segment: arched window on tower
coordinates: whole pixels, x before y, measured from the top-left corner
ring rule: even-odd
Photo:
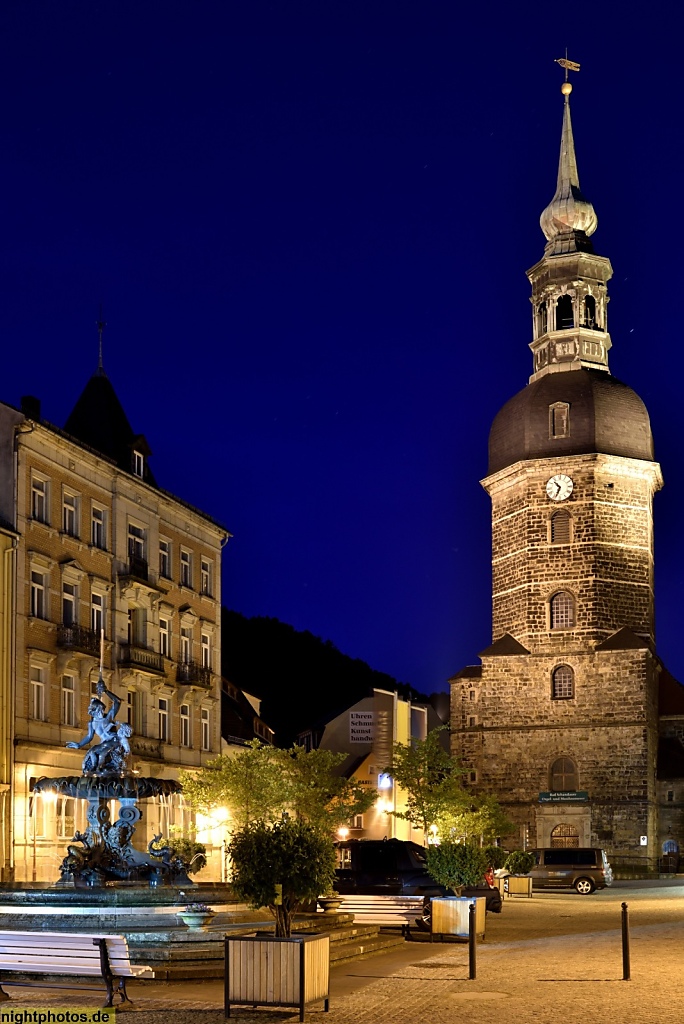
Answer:
[[[574,670],[568,665],[559,665],[553,670],[552,677],[552,699],[557,700],[574,699]]]
[[[550,790],[553,792],[577,792],[579,788],[578,772],[576,765],[572,759],[564,756],[556,759],[552,764],[550,770]]]
[[[573,596],[569,593],[565,591],[559,591],[552,596],[550,600],[550,629],[565,629],[574,627],[575,623],[575,604]]]
[[[552,515],[550,523],[550,539],[552,544],[569,544],[571,541],[571,515],[565,510],[559,510]]]
[[[556,330],[570,329],[574,327],[574,321],[572,297],[567,294],[559,296],[556,305]]]
[[[583,326],[592,329],[599,329],[596,320],[596,302],[594,297],[590,295],[586,295],[584,302],[584,309]]]
[[[538,318],[537,322],[538,330],[538,336],[541,336],[547,333],[548,327],[548,314],[546,301],[544,301],[539,305],[537,310]]]

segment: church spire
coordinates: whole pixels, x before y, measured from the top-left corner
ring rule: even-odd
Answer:
[[[102,318],[102,306],[100,305],[99,319],[95,322],[98,330],[99,346],[98,367],[96,372],[96,376],[106,376],[103,365],[103,333],[107,323]]]
[[[530,345],[534,360],[532,381],[548,373],[581,368],[608,371],[608,352],[612,344],[607,329],[607,283],[613,273],[609,260],[594,253],[590,238],[597,226],[597,217],[593,207],[580,190],[569,102],[572,87],[567,78],[568,70],[579,71],[579,66],[566,58],[558,61],[566,70],[566,79],[561,88],[565,100],[556,192],[540,218],[541,227],[547,239],[543,259],[527,272],[532,287],[533,339]]]
[[[547,255],[577,251],[593,252],[589,237],[597,228],[597,216],[591,203],[585,198],[580,189],[569,101],[572,85],[566,79],[561,88],[565,100],[556,193],[539,218],[541,226],[548,241],[545,251]]]

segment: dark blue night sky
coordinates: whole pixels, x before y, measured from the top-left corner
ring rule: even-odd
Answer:
[[[0,10],[1,399],[16,405],[26,392],[42,397],[44,416],[61,426],[97,361],[96,318],[102,301],[106,321],[105,366],[135,429],[149,437],[158,482],[223,521],[234,535],[224,554],[224,602],[247,615],[270,615],[333,641],[340,649],[425,690],[434,689],[490,642],[489,501],[478,482],[485,474],[487,433],[494,414],[531,373],[529,288],[524,273],[543,253],[539,214],[554,193],[562,114],[560,57],[566,48],[583,69],[573,80],[572,108],[581,184],[600,217],[594,248],[613,262],[610,314],[611,371],[639,392],[649,408],[666,487],[656,500],[657,618],[660,651],[673,673],[684,677],[680,605],[682,567],[682,273],[682,11],[673,4],[653,3],[635,19],[617,3],[508,4],[223,0],[81,2],[5,0]]]

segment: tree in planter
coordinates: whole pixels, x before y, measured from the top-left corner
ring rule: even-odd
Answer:
[[[503,868],[505,864],[508,855],[502,847],[490,845],[482,848],[487,858],[489,865],[495,870]]]
[[[452,890],[459,896],[463,887],[478,885],[490,863],[484,849],[469,844],[444,841],[439,844],[430,845],[427,850],[427,865],[430,875],[440,884]]]
[[[477,842],[490,843],[496,838],[510,834],[515,826],[507,817],[494,797],[485,795],[477,798],[470,797],[468,803],[452,812],[445,813],[440,823],[440,835],[468,842]]]
[[[332,889],[335,866],[335,856],[331,838],[322,833],[319,829],[300,821],[286,819],[272,824],[261,821],[249,823],[235,833],[229,845],[229,853],[232,860],[233,872],[232,882],[236,895],[250,904],[253,909],[268,907],[276,921],[275,936],[290,937],[293,916],[303,903],[316,899],[321,893]]]
[[[535,855],[530,852],[518,850],[509,854],[504,865],[506,870],[510,873],[516,875],[525,875],[529,873],[534,866],[536,861]]]

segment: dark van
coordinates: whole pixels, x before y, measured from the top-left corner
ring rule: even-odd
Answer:
[[[448,895],[450,891],[437,883],[428,873],[425,849],[414,842],[395,839],[379,840],[348,840],[336,843],[337,861],[335,888],[341,895],[395,895],[432,897]],[[487,910],[497,912],[501,911],[501,897],[498,889],[489,887],[484,880],[480,885],[463,889],[462,894],[466,896],[480,896],[486,899]]]
[[[574,888],[578,893],[586,895],[612,884],[613,876],[605,851],[599,848],[565,848],[540,849],[533,851],[537,863],[530,872],[534,889]]]

